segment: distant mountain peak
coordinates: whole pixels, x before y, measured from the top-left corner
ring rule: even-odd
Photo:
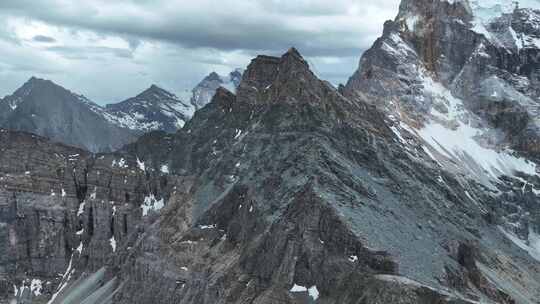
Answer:
[[[188,119],[192,116],[194,111],[193,107],[185,103],[175,95],[154,84],[136,96],[116,104],[111,104],[107,105],[107,111],[115,116],[120,117],[120,121],[129,122],[125,125],[131,129],[146,131],[162,130],[171,133],[176,131],[183,126]]]
[[[215,72],[214,71],[212,72],[208,75],[205,78],[205,80],[213,81],[214,80],[218,81],[222,81],[221,76]]]
[[[215,72],[210,73],[192,90],[192,94],[191,103],[196,109],[200,109],[210,102],[216,91],[219,87],[223,87],[234,94],[242,78],[242,69],[235,69],[225,76],[223,76]]]
[[[50,80],[36,77],[34,76],[33,76],[27,80],[23,85],[22,87],[26,87],[33,86],[31,87],[38,86],[52,86],[61,87],[61,86]]]
[[[164,90],[158,86],[159,85],[153,84],[152,84],[149,89],[150,90]]]
[[[126,129],[106,114],[104,109],[82,95],[72,92],[52,81],[35,77],[32,77],[11,95],[5,97],[0,108],[0,126],[7,129],[24,131],[38,134],[63,143],[80,147],[93,151],[110,151],[119,148],[134,139],[134,133]]]
[[[136,97],[143,97],[147,98],[151,101],[155,101],[158,102],[164,98],[169,99],[174,99],[179,100],[174,94],[154,84],[152,84],[149,88],[145,90]]]

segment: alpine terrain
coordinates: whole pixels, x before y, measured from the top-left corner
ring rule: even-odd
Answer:
[[[361,304],[390,303],[540,303],[540,177],[537,172],[540,136],[538,78],[540,47],[540,4],[534,0],[520,1],[519,5],[505,0],[403,0],[396,18],[384,24],[384,33],[362,57],[357,71],[339,88],[317,77],[299,51],[292,47],[279,57],[259,55],[250,62],[234,90],[213,74],[208,83],[220,82],[208,104],[194,97],[189,105],[155,86],[136,97],[119,104],[97,109],[113,117],[132,117],[139,126],[150,126],[153,119],[163,122],[163,131],[146,133],[114,152],[95,153],[22,131],[0,129],[0,303],[106,303],[129,304],[170,303],[210,304],[219,303]],[[28,87],[1,101],[0,106],[24,110],[17,98],[31,100]],[[195,110],[192,119],[168,119],[185,114]],[[96,106],[84,100],[77,101],[91,108]],[[152,118],[144,113],[161,113]]]
[[[211,73],[204,78],[192,91],[192,95],[190,99],[190,102],[195,109],[199,109],[203,107],[210,102],[216,91],[219,87],[223,87],[234,93],[236,89],[240,83],[242,76],[243,71],[241,69],[237,69],[229,73],[230,74],[226,76],[222,76],[214,72]]]
[[[173,94],[155,85],[136,96],[119,103],[109,104],[103,107],[91,101],[85,97],[69,91],[51,81],[33,77],[13,94],[0,100],[0,126],[6,129],[30,132],[47,137],[54,141],[80,147],[93,152],[108,152],[116,150],[134,141],[142,134],[153,131],[162,131],[173,133],[183,126],[193,115],[194,111],[208,104],[218,87],[223,86],[234,91],[241,77],[241,71],[233,71],[228,77],[222,77],[214,73],[209,75],[186,96],[185,101]]]

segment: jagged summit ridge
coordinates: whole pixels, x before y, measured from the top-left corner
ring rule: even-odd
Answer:
[[[310,69],[309,65],[296,48],[291,48],[280,57],[264,56],[259,56],[252,60],[244,73],[244,76],[237,91],[238,99],[250,102],[266,103],[267,102],[316,102],[321,99],[321,96],[330,92],[335,92],[337,95],[337,90],[327,83],[318,79]]]

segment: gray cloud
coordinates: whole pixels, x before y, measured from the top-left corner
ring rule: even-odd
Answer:
[[[0,4],[0,10],[22,15],[58,25],[88,29],[103,33],[123,35],[137,39],[152,39],[174,43],[186,48],[197,48],[206,47],[224,50],[282,50],[294,45],[300,49],[308,56],[351,56],[356,55],[367,46],[366,41],[372,41],[375,36],[374,28],[380,29],[383,24],[373,24],[369,27],[360,28],[339,20],[350,18],[348,8],[355,2],[345,1],[280,1],[276,0],[244,1],[223,1],[223,8],[217,7],[213,1],[198,1],[198,5],[189,4],[184,1],[136,1],[122,0],[113,5],[101,0],[86,1],[82,4],[66,8],[65,2],[50,0],[3,0]],[[380,14],[387,16],[396,10],[396,0],[387,0],[374,4],[362,4],[362,9],[366,10],[366,15],[358,14],[357,18],[378,18],[367,14]],[[106,10],[108,6],[113,10],[124,10],[115,14]]]
[[[94,55],[101,56],[114,56],[122,58],[132,58],[134,53],[129,49],[118,48],[108,47],[84,47],[62,46],[54,46],[46,48],[46,50],[57,53],[69,59],[87,59]]]
[[[383,0],[372,2],[349,0],[297,0],[293,1],[275,0],[221,0],[218,5],[212,0],[185,1],[181,0],[93,0],[70,2],[58,0],[1,0],[0,5],[0,17],[38,21],[54,27],[69,37],[68,41],[57,35],[35,33],[32,39],[39,47],[20,45],[21,49],[35,48],[33,52],[57,57],[50,58],[50,65],[55,67],[58,56],[69,61],[61,67],[69,77],[60,77],[72,90],[79,90],[99,102],[128,97],[149,83],[157,83],[178,90],[193,86],[207,73],[213,70],[225,72],[236,67],[244,67],[253,56],[261,53],[279,55],[291,46],[297,47],[308,59],[319,75],[335,83],[342,82],[355,70],[361,53],[370,46],[382,30],[383,22],[396,14],[399,0]],[[119,38],[125,42],[123,46],[117,43],[107,44],[112,38]],[[43,42],[55,42],[46,38],[57,40],[52,47]],[[46,66],[47,59],[43,58],[39,66]],[[72,77],[76,72],[86,76]],[[0,87],[0,93],[4,93],[6,89]],[[92,37],[87,32],[94,33]]]
[[[52,37],[47,36],[43,35],[36,35],[31,39],[35,42],[46,43],[52,43],[57,42],[55,41],[57,40]]]

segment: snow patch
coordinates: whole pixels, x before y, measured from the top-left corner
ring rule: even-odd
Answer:
[[[84,212],[85,202],[83,201],[79,206],[78,213],[77,211],[77,216],[79,216],[83,214]]]
[[[57,297],[68,284],[71,279],[71,277],[75,271],[75,269],[72,269],[73,263],[73,253],[72,253],[68,266],[65,272],[62,276],[62,280],[61,283],[56,292],[55,292],[47,303],[47,304],[51,304],[54,303],[54,302]]]
[[[90,195],[90,199],[94,199],[95,201],[97,194],[97,185],[96,187],[95,185],[94,190]]]
[[[218,226],[215,224],[211,224],[213,225],[200,225],[199,228],[204,230],[207,229],[214,229]]]
[[[294,284],[292,288],[291,287],[290,292],[296,293],[303,292],[307,292],[310,297],[314,300],[317,300],[319,297],[319,292],[316,286],[315,285],[308,288],[306,287],[295,284]]]
[[[83,250],[83,245],[82,240],[79,245],[75,250],[76,251],[80,254],[78,255],[81,255]]]
[[[123,158],[121,158],[118,162],[115,158],[112,162],[112,167],[124,168],[128,168],[128,166],[126,160]]]
[[[517,246],[522,249],[526,251],[531,257],[540,262],[540,235],[531,230],[529,232],[528,240],[523,240],[514,234],[506,231],[503,227],[499,227],[499,230],[510,240]]]
[[[116,248],[117,244],[117,243],[113,235],[109,240],[110,244],[112,248],[112,251],[115,252],[117,247]]]
[[[431,122],[422,129],[418,130],[418,134],[432,146],[436,150],[441,154],[460,162],[468,164],[472,161],[476,163],[494,178],[504,175],[513,175],[517,172],[522,172],[531,175],[536,175],[536,165],[522,158],[513,155],[511,151],[497,151],[483,147],[478,143],[476,139],[481,133],[479,129],[474,128],[467,124],[460,122],[458,126],[455,130],[450,129],[438,123]]]
[[[137,156],[137,163],[138,167],[141,171],[145,171],[145,164],[142,160],[141,162],[140,160]]]
[[[41,293],[42,289],[42,281],[38,279],[32,279],[31,281],[30,288],[31,292],[35,295],[33,296],[39,296],[43,293]]]
[[[153,194],[150,195],[145,197],[144,200],[143,204],[141,205],[142,213],[143,216],[147,216],[150,210],[151,211],[157,212],[160,210],[164,207],[164,199],[162,198],[158,201]]]
[[[427,75],[423,75],[424,95],[433,97],[434,102],[445,105],[447,109],[443,114],[432,107],[431,111],[432,119],[426,123],[423,128],[411,131],[421,137],[435,151],[441,155],[465,166],[473,176],[482,181],[496,179],[502,175],[514,176],[516,172],[522,172],[531,175],[536,175],[536,165],[523,158],[514,155],[512,150],[504,149],[496,150],[482,146],[477,139],[488,130],[473,126],[471,122],[475,116],[464,108],[462,100],[454,97],[450,91]],[[437,160],[428,147],[423,149],[433,158]]]

